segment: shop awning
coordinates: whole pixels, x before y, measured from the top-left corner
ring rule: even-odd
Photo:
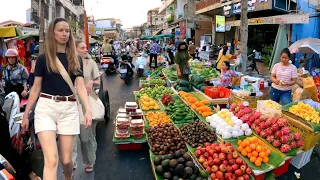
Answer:
[[[157,35],[164,29],[161,29],[157,30],[157,31],[153,33],[153,35]]]
[[[142,36],[141,35],[140,40],[152,40],[154,38],[151,36]]]
[[[9,27],[0,27],[0,38],[9,38],[18,36],[22,36],[21,30],[18,29],[18,28],[11,26]]]
[[[27,34],[27,35],[15,37],[14,40],[21,40],[34,37],[39,37],[39,34]]]

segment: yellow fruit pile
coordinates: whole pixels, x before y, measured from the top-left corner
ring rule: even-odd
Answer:
[[[149,125],[153,127],[156,126],[163,124],[167,124],[171,123],[169,116],[166,113],[162,112],[149,112],[146,114],[146,118],[149,123]]]
[[[213,113],[211,108],[206,105],[209,105],[210,103],[210,101],[205,99],[206,100],[199,101],[193,94],[187,93],[183,91],[179,91],[179,95],[184,99],[193,110],[197,111],[200,115],[204,117],[211,116]]]
[[[320,122],[319,112],[317,112],[314,108],[309,105],[302,102],[298,102],[298,104],[293,106],[289,108],[289,112],[290,112],[296,115],[301,117],[302,118],[313,123],[319,124]]]
[[[148,96],[147,94],[143,94],[140,98],[139,102],[141,106],[141,109],[144,111],[155,110],[159,110],[160,108],[159,104],[153,99]]]
[[[266,100],[262,102],[264,103],[263,104],[268,107],[276,110],[281,110],[281,105],[274,101],[270,100]]]
[[[231,119],[232,115],[227,109],[223,109],[216,114],[222,119],[229,125],[233,127],[234,125],[234,123]]]

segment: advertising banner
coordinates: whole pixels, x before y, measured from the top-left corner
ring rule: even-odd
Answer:
[[[222,16],[216,15],[216,32],[225,32],[225,16]]]

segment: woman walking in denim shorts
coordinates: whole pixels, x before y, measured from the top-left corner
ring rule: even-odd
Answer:
[[[37,60],[35,70],[35,78],[27,106],[23,118],[22,127],[27,130],[28,124],[28,115],[31,108],[38,99],[35,111],[35,129],[41,145],[44,156],[44,165],[43,178],[46,180],[57,180],[58,150],[56,140],[56,134],[59,134],[59,147],[60,159],[66,180],[72,179],[72,172],[73,168],[72,159],[72,150],[75,142],[75,138],[80,132],[79,113],[75,96],[67,83],[59,72],[59,61],[67,71],[72,81],[76,86],[77,92],[85,109],[85,113],[84,124],[86,128],[90,127],[92,119],[91,111],[83,76],[83,65],[81,59],[78,57],[71,29],[66,19],[62,18],[58,18],[53,21],[49,25],[45,40],[45,54],[40,55]]]
[[[298,76],[297,71],[297,69],[294,65],[289,62],[290,58],[290,52],[288,48],[284,48],[281,52],[280,56],[281,62],[274,65],[274,66],[271,73],[272,86],[270,92],[270,99],[276,102],[280,102],[280,100],[283,106],[292,102],[291,93],[291,89],[292,87],[296,82]]]

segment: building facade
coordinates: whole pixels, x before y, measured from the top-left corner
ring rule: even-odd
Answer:
[[[152,35],[156,35],[156,34],[160,33],[161,30],[163,25],[165,16],[165,12],[157,13],[159,12],[159,8],[154,8],[156,9],[152,9],[147,12],[147,25]]]

